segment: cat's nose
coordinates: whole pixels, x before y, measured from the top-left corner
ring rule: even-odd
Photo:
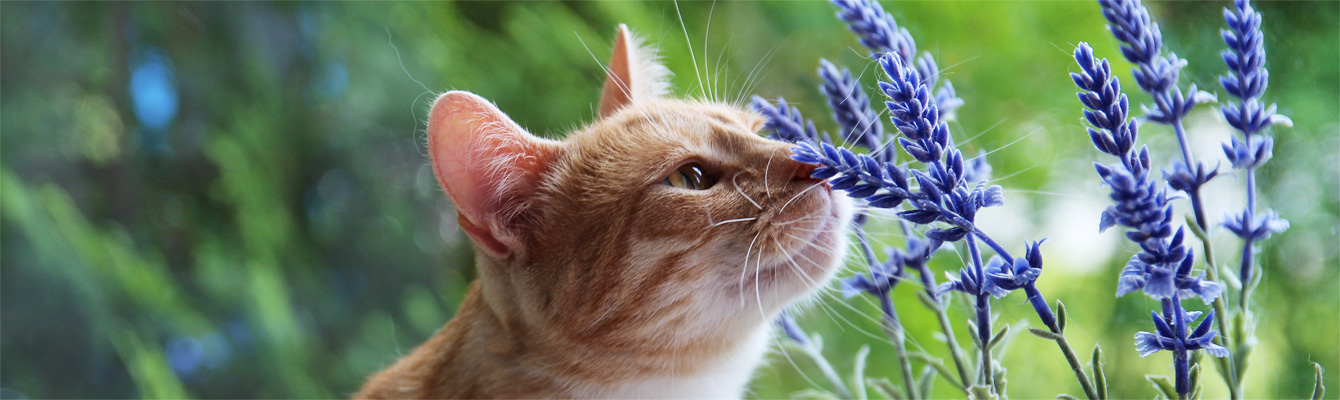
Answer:
[[[796,161],[791,180],[794,181],[801,181],[809,183],[812,182],[819,182],[824,180],[811,177],[811,173],[821,166],[818,164],[800,162]]]

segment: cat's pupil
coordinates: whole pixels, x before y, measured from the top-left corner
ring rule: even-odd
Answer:
[[[708,173],[700,164],[694,163],[690,163],[682,166],[668,176],[664,182],[668,185],[674,187],[693,190],[703,190],[711,187],[715,182],[715,178]]]

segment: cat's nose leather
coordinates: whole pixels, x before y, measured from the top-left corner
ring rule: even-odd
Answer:
[[[811,177],[810,174],[816,169],[820,167],[820,165],[816,164],[800,162],[795,162],[795,166],[793,170],[792,179],[794,181],[813,181],[815,182],[823,180]]]

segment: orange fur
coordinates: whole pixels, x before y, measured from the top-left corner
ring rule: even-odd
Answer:
[[[807,173],[815,167],[790,160],[790,145],[761,138],[762,117],[732,105],[664,98],[651,91],[626,90],[611,98],[609,87],[656,87],[657,83],[638,82],[639,76],[655,76],[648,51],[637,47],[621,25],[615,52],[618,69],[611,69],[599,120],[555,143],[528,135],[484,100],[462,91],[440,96],[429,122],[430,154],[440,182],[457,205],[462,225],[475,242],[478,276],[456,316],[438,334],[392,366],[372,376],[356,398],[473,398],[707,396],[740,396],[749,373],[761,353],[751,347],[780,309],[829,280],[844,248],[849,204]],[[697,162],[720,178],[707,190],[675,189],[662,180],[686,162]],[[710,382],[715,391],[695,391],[690,382]]]

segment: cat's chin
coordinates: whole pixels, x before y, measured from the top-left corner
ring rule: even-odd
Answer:
[[[848,228],[852,215],[852,202],[848,197],[829,191],[828,196],[829,200],[824,214],[828,216],[801,248],[794,250],[791,258],[804,274],[791,274],[798,284],[803,285],[801,294],[797,292],[796,296],[803,296],[824,286],[829,282],[839,268],[844,258],[848,242]]]
[[[766,264],[756,272],[757,276],[744,280],[745,285],[739,289],[750,295],[760,295],[757,301],[775,300],[775,304],[763,304],[767,308],[778,310],[793,302],[803,299],[828,284],[839,269],[848,247],[848,228],[854,208],[850,199],[840,194],[828,191],[824,207],[814,213],[825,217],[812,228],[806,228],[807,235],[798,247],[789,249],[770,265]]]

